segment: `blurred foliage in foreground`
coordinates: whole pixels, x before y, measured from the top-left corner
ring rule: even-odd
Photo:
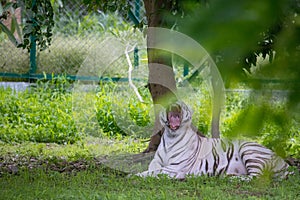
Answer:
[[[293,143],[293,147],[299,155],[300,147],[293,140],[299,137],[299,128],[294,129],[292,123],[299,127],[300,119],[300,71],[299,67],[300,59],[300,0],[267,0],[263,1],[257,0],[247,0],[243,1],[231,0],[225,2],[220,0],[208,1],[191,1],[179,1],[184,11],[184,17],[180,19],[177,15],[169,16],[170,21],[176,21],[178,30],[192,37],[204,47],[214,59],[221,73],[227,88],[236,88],[244,85],[253,91],[250,98],[251,104],[245,106],[239,116],[226,110],[225,114],[235,120],[233,129],[224,128],[228,130],[222,133],[233,138],[238,135],[262,137],[264,144],[280,151],[286,147],[288,143]],[[274,103],[274,98],[281,99],[279,105]],[[276,92],[279,96],[273,97]]]
[[[300,58],[300,4],[299,0],[282,0],[274,1],[270,0],[262,1],[257,0],[253,1],[248,0],[244,1],[230,0],[225,2],[220,0],[211,1],[207,4],[197,4],[192,1],[186,1],[183,5],[188,12],[185,17],[178,22],[179,31],[183,32],[197,40],[214,58],[227,86],[232,87],[238,82],[245,81],[254,89],[263,90],[274,89],[274,84],[276,84],[276,89],[289,90],[289,95],[288,102],[291,110],[300,109],[299,104],[300,94],[299,90],[300,78],[300,72],[299,68]],[[264,60],[263,65],[260,59]]]

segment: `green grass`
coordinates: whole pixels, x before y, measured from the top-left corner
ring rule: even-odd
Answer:
[[[60,145],[55,143],[38,143],[34,142],[12,143],[0,143],[0,156],[9,158],[14,157],[24,157],[29,158],[34,157],[43,160],[54,158],[58,159],[63,158],[69,161],[75,161],[81,159],[92,159],[95,157],[100,157],[106,155],[120,153],[138,153],[142,151],[146,148],[147,142],[139,140],[128,138],[120,140],[116,139],[106,139],[95,137],[86,137],[80,141],[73,144]]]
[[[108,174],[105,170],[99,169],[90,170],[79,172],[75,174],[66,174],[55,172],[45,172],[40,170],[30,171],[25,170],[17,176],[13,175],[5,175],[0,178],[0,187],[1,199],[144,199],[238,199],[299,199],[300,195],[300,179],[299,175],[290,178],[281,182],[273,182],[262,185],[258,180],[254,180],[248,183],[228,178],[206,177],[189,178],[183,182],[162,177],[158,179],[153,178],[127,177],[118,176],[114,174]]]
[[[255,179],[250,182],[244,182],[237,179],[214,177],[193,177],[189,178],[184,181],[173,180],[165,177],[155,178],[142,178],[134,176],[128,176],[120,174],[117,170],[111,169],[111,165],[95,163],[94,158],[99,158],[105,155],[113,155],[127,151],[127,156],[138,152],[146,146],[138,146],[145,143],[135,140],[107,140],[91,137],[77,143],[64,145],[27,142],[20,144],[12,144],[2,143],[0,147],[0,154],[1,166],[7,163],[13,164],[18,167],[18,172],[11,174],[6,171],[0,170],[0,199],[298,199],[300,196],[300,178],[299,173],[295,170],[295,175],[286,180],[280,181],[271,181],[267,179]],[[57,168],[69,167],[74,162],[79,163],[83,161],[86,163],[86,168],[80,171],[76,170],[72,171],[65,169],[61,174]],[[42,163],[34,167],[28,164],[29,160],[38,161]]]

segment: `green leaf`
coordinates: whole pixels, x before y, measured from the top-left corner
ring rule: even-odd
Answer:
[[[11,8],[13,4],[12,2],[8,2],[10,3],[6,3],[4,7],[3,7],[1,3],[0,4],[0,16],[2,16],[4,12],[5,12]]]
[[[6,11],[10,9],[13,5],[15,3],[9,2],[8,4],[7,2],[3,8],[4,11]]]
[[[3,32],[6,33],[6,34],[11,42],[17,47],[18,46],[18,42],[11,31],[0,21],[0,27]]]
[[[0,16],[2,16],[4,12],[4,10],[1,3],[0,4]]]
[[[15,32],[15,28],[17,24],[16,20],[14,20],[15,18],[13,14],[11,18],[11,27],[10,28],[10,30],[12,34]],[[14,18],[14,19],[13,19]]]

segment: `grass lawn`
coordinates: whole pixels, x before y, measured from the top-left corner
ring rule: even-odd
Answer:
[[[174,180],[163,177],[158,179],[154,178],[142,178],[134,176],[129,176],[120,174],[101,165],[93,163],[91,158],[97,155],[98,150],[95,144],[90,143],[82,144],[64,145],[29,143],[15,145],[9,144],[2,144],[0,156],[0,169],[6,163],[11,164],[16,162],[18,169],[16,173],[0,170],[0,199],[109,199],[197,199],[300,199],[300,177],[298,173],[287,180],[279,181],[272,181],[261,178],[247,182],[230,178],[212,177],[192,177],[182,181]],[[66,170],[66,166],[80,163],[82,159],[86,161],[85,167],[80,170]],[[65,165],[61,166],[62,155],[64,156]],[[37,162],[40,161],[38,165],[32,165],[32,162]],[[26,163],[24,160],[31,160],[31,164]],[[111,153],[110,148],[107,148],[107,152]],[[58,167],[63,167],[64,170],[59,170]],[[121,148],[122,144],[117,144]]]
[[[24,171],[17,175],[3,175],[0,179],[0,191],[1,195],[0,199],[294,199],[300,199],[300,183],[299,175],[280,182],[271,182],[259,180],[254,180],[248,183],[237,180],[232,180],[228,178],[205,177],[189,178],[184,181],[179,181],[173,180],[163,177],[159,179],[152,178],[126,177],[118,176],[99,169],[97,170],[88,170],[79,172],[75,174],[68,174],[56,172],[47,172],[40,170],[30,171],[32,172]]]

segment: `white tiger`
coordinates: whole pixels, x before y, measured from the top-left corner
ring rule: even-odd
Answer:
[[[211,176],[218,175],[247,175],[251,177],[263,174],[264,171],[267,170],[273,173],[275,177],[285,178],[289,174],[287,169],[288,165],[283,159],[277,156],[269,149],[257,143],[241,141],[229,141],[224,139],[208,138],[202,137],[196,134],[196,132],[191,129],[192,113],[188,106],[182,102],[178,101],[170,106],[165,110],[160,113],[160,120],[165,129],[159,146],[152,161],[149,165],[148,171],[137,174],[139,176],[156,176],[159,174],[166,174],[171,177],[181,179],[185,178],[188,175],[207,175]]]

